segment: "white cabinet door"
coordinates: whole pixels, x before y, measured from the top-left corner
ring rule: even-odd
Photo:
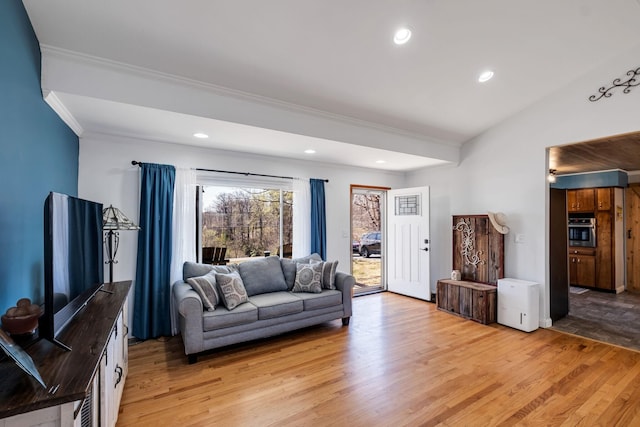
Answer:
[[[116,330],[114,329],[109,340],[104,354],[101,361],[100,368],[100,416],[101,426],[115,426],[115,421],[113,418],[115,389],[114,385],[115,381],[116,373],[115,369],[116,365],[116,345],[117,341],[116,334]]]

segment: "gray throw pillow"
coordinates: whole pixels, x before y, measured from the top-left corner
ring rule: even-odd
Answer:
[[[220,303],[220,299],[217,290],[215,273],[213,271],[208,274],[198,277],[189,277],[186,281],[198,294],[203,302],[203,306],[209,311],[214,311],[216,307]]]
[[[275,256],[254,259],[244,262],[239,265],[239,272],[245,287],[248,296],[272,292],[283,291],[288,290],[279,257]]]
[[[186,283],[189,278],[203,276],[213,271],[213,266],[211,265],[192,262],[184,262],[183,267],[183,279]]]
[[[298,263],[307,264],[314,260],[319,261],[323,261],[319,254],[315,253],[308,256],[295,259],[291,259],[283,258],[280,260],[288,291],[292,289],[294,285],[296,274],[296,266]]]
[[[338,263],[338,260],[330,262],[324,262],[320,261],[319,263],[322,264],[322,270],[321,285],[323,289],[335,290],[335,276]],[[311,259],[311,263],[317,263],[319,262]]]
[[[248,296],[239,273],[235,272],[227,274],[216,273],[215,277],[220,291],[220,295],[223,303],[228,310],[232,310],[241,304],[248,301]]]
[[[296,276],[292,292],[322,293],[321,279],[322,277],[322,263],[308,264],[299,263],[296,267]]]

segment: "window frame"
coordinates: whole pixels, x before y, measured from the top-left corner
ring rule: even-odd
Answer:
[[[293,222],[293,203],[294,203],[292,179],[286,178],[281,178],[257,176],[226,176],[221,173],[200,170],[197,172],[196,185],[196,254],[198,262],[202,262],[203,230],[203,215],[204,210],[203,197],[204,187],[222,187],[240,189],[260,189],[268,191],[279,190],[279,239],[278,252],[282,258],[284,254],[284,194],[285,190],[292,193],[292,210],[291,239],[293,244],[293,235],[294,231]]]

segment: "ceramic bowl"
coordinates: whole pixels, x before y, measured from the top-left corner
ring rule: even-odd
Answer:
[[[12,335],[32,334],[38,326],[38,320],[42,312],[22,316],[12,317],[1,315],[2,329]]]

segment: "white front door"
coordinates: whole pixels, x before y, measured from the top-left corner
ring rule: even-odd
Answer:
[[[429,245],[430,241],[429,226],[429,187],[412,188],[393,190],[388,191],[387,204],[388,231],[387,254],[388,290],[397,293],[429,301],[431,297],[429,271]]]

